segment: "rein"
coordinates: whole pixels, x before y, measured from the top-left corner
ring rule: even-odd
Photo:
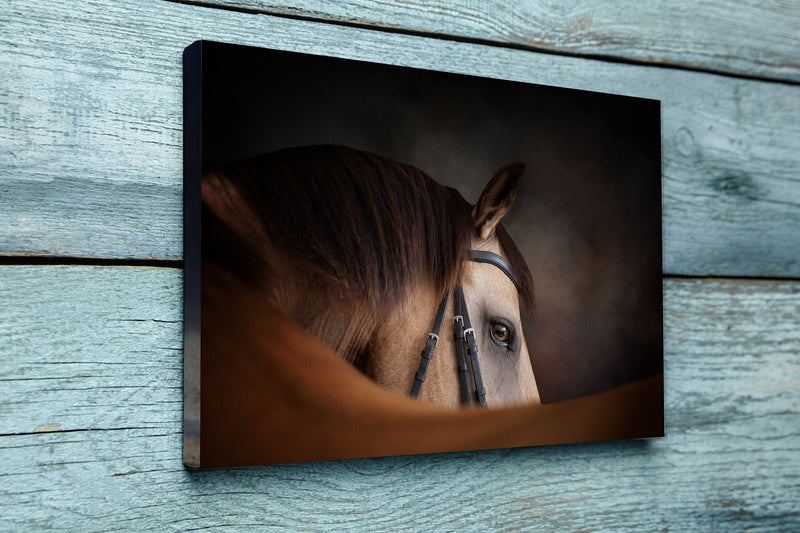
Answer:
[[[481,406],[487,406],[486,395],[479,364],[475,330],[472,328],[460,279],[454,290],[454,315],[452,319],[456,349],[456,355],[462,404],[470,407],[472,394],[474,392]],[[417,397],[425,380],[428,367],[438,342],[450,293],[448,288],[440,301],[432,330],[428,335],[425,346],[422,351],[419,365],[411,391],[411,397]],[[505,259],[494,253],[486,251],[470,250],[470,261],[491,264],[501,270],[512,282],[519,292],[520,285],[511,267]],[[471,367],[475,390],[470,389],[469,371]],[[467,354],[469,358],[469,367],[467,363]]]

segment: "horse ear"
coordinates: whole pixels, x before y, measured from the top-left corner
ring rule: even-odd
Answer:
[[[521,177],[525,167],[523,163],[517,161],[506,165],[498,170],[483,191],[472,211],[472,217],[475,230],[480,239],[487,240],[494,235],[495,228],[499,221],[509,210],[516,196]]]

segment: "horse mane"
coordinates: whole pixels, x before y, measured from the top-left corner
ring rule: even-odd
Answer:
[[[251,285],[277,287],[287,277],[303,280],[292,286],[283,285],[283,292],[305,293],[311,310],[311,300],[346,301],[355,314],[378,316],[405,298],[407,290],[423,281],[440,291],[455,284],[469,249],[473,228],[468,202],[454,189],[440,184],[415,167],[343,146],[322,145],[282,149],[238,162],[204,175],[202,259],[214,262]],[[532,305],[533,285],[527,265],[508,234],[498,225],[496,234],[523,286],[522,297]],[[205,182],[214,179],[214,195],[231,205],[227,216],[210,207]],[[247,224],[258,227],[256,232],[244,233],[235,218],[245,219]]]
[[[517,276],[520,287],[520,301],[526,305],[529,314],[533,316],[535,308],[534,282],[525,258],[519,250],[511,237],[502,225],[502,223],[498,223],[495,229],[495,234],[506,257],[512,269]]]

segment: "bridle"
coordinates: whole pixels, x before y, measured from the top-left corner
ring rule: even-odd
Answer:
[[[456,349],[456,355],[462,404],[470,407],[473,390],[481,406],[487,406],[486,393],[481,376],[475,332],[471,325],[469,315],[460,279],[454,289],[454,315],[452,319]],[[450,290],[446,289],[439,305],[432,330],[428,335],[425,346],[421,354],[420,362],[411,391],[412,397],[417,397],[425,380],[427,369],[437,344],[450,294]],[[490,251],[470,250],[470,261],[490,264],[500,269],[513,283],[519,292],[520,285],[511,267],[505,259]],[[470,388],[469,371],[471,367],[474,389]],[[469,358],[469,366],[467,362],[467,354]]]

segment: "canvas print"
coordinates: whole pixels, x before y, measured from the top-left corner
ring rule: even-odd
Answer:
[[[203,41],[187,47],[184,56],[185,183],[185,250],[184,461],[188,466],[205,468],[663,436],[660,105],[657,101],[357,61]]]

